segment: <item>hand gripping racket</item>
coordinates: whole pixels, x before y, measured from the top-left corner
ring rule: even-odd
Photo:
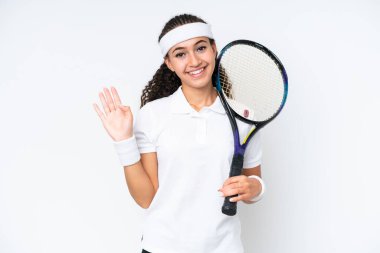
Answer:
[[[256,133],[278,115],[284,106],[287,97],[288,89],[288,81],[286,72],[282,64],[276,56],[267,48],[255,42],[246,40],[238,40],[230,43],[224,47],[218,57],[216,64],[217,67],[216,88],[224,108],[231,124],[234,140],[234,153],[230,170],[230,177],[241,175],[243,164],[245,150],[249,142]],[[232,216],[236,214],[237,208],[237,203],[228,200],[239,195],[225,197],[222,212],[227,215]],[[240,141],[239,130],[237,126],[236,119],[237,119],[253,126],[241,145]]]

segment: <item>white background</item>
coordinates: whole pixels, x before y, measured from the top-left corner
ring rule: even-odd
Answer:
[[[115,86],[120,92],[123,102],[132,106],[134,112],[138,110],[142,89],[163,61],[156,41],[164,23],[174,15],[187,12],[198,15],[211,24],[219,50],[228,42],[237,39],[250,39],[267,46],[280,58],[287,70],[289,78],[289,98],[284,110],[275,121],[262,130],[264,156],[261,173],[267,185],[267,192],[264,199],[254,205],[238,204],[242,223],[242,237],[246,252],[269,253],[333,253],[380,252],[379,163],[379,85],[380,1],[197,1],[77,1],[10,1],[0,0],[0,253],[83,252],[141,252],[140,241],[144,210],[135,203],[129,194],[122,169],[106,132],[92,107],[93,102],[99,103],[98,92],[104,87]]]

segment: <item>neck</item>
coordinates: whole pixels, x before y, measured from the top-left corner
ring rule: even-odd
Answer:
[[[195,88],[185,85],[182,84],[181,87],[184,95],[190,105],[197,111],[201,110],[204,106],[209,106],[213,104],[217,96],[217,93],[215,89],[211,84],[205,87],[199,88]]]

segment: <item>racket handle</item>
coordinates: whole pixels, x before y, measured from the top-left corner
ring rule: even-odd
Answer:
[[[232,162],[230,172],[230,177],[241,175],[244,159],[244,155],[240,154],[234,154]],[[237,202],[230,202],[229,199],[238,196],[238,194],[234,195],[225,197],[224,203],[222,207],[222,213],[231,216],[235,215],[237,211]]]

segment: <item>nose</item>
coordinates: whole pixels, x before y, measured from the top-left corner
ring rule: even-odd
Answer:
[[[189,56],[189,64],[193,67],[199,66],[201,64],[201,60],[197,54],[195,53],[190,53]]]

